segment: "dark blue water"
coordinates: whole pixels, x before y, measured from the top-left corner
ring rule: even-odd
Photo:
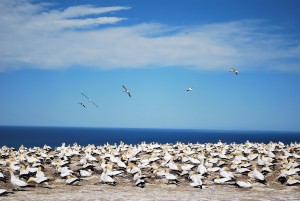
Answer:
[[[186,143],[190,142],[193,143],[207,143],[209,142],[214,143],[220,140],[229,143],[234,142],[239,143],[243,143],[249,140],[250,142],[269,143],[270,141],[277,142],[281,141],[286,144],[293,142],[300,142],[300,132],[283,132],[251,131],[222,131],[200,130],[176,129],[140,129],[118,128],[82,128],[60,127],[24,127],[0,126],[0,147],[4,146],[4,145],[17,148],[22,144],[27,147],[49,145],[53,147],[58,146],[63,142],[67,144],[72,144],[76,142],[81,145],[85,146],[88,144],[102,145],[108,143],[113,144],[122,141],[128,144],[137,144],[146,141],[147,143],[151,142],[166,143],[175,143],[178,141]]]

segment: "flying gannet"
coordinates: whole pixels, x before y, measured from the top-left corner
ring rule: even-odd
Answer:
[[[86,97],[87,100],[92,103],[97,107],[99,108],[99,107],[96,103],[83,93],[81,91],[81,94],[85,97]]]
[[[186,88],[186,91],[189,92],[193,90],[190,86],[189,88]]]
[[[236,74],[237,76],[239,74],[238,70],[234,68],[231,68],[230,71],[231,72]]]
[[[81,102],[78,103],[85,108],[87,107]]]
[[[124,88],[123,92],[127,93],[130,98],[131,96],[131,94],[129,90],[123,85],[123,89]]]

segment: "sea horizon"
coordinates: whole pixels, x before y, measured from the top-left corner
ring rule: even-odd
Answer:
[[[110,126],[106,127],[98,126],[100,127],[94,126],[72,126],[52,125],[0,125],[0,127],[11,127],[38,128],[64,128],[85,129],[125,129],[130,130],[128,129],[133,129],[140,130],[138,129],[149,130],[181,130],[198,131],[219,132],[238,132],[242,134],[241,132],[249,132],[254,133],[259,132],[270,133],[268,132],[276,133],[280,133],[284,132],[289,133],[299,133],[300,135],[300,130],[279,130],[251,129],[219,129],[199,128],[181,128],[161,127],[163,128],[155,127],[108,127]]]
[[[284,131],[250,131],[228,130],[208,130],[200,129],[150,128],[114,128],[92,127],[70,127],[48,126],[0,126],[0,147],[4,146],[4,145],[17,148],[22,145],[29,147],[38,146],[42,146],[46,144],[54,147],[59,146],[63,143],[70,144],[77,143],[83,146],[90,144],[102,145],[107,143],[112,144],[118,144],[122,141],[128,144],[139,144],[143,142],[152,143],[150,142],[161,143],[175,143],[179,142],[188,143],[215,143],[220,140],[227,143],[245,143],[246,141],[263,143],[276,142],[280,141],[286,144],[300,141],[300,132]]]

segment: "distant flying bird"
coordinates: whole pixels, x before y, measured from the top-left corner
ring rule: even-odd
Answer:
[[[131,96],[130,91],[123,85],[124,90],[122,91],[128,94],[130,98]]]
[[[87,98],[88,101],[92,103],[97,107],[99,108],[99,106],[93,101],[84,94],[81,92],[82,95]]]
[[[86,108],[86,107],[82,102],[78,103],[85,108]]]
[[[233,68],[232,69],[231,67],[230,72],[237,74],[236,75],[238,75],[238,73],[239,73],[237,69]]]
[[[186,92],[187,91],[189,92],[193,90],[191,87],[190,88],[186,88]]]

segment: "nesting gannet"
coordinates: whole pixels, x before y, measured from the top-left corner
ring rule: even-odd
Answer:
[[[202,188],[203,183],[202,182],[202,177],[203,179],[202,175],[194,173],[191,173],[191,175],[189,177],[192,182],[191,184],[190,182],[190,186],[194,187],[195,188],[201,188],[202,190],[203,186]]]
[[[114,179],[110,176],[107,174],[107,168],[104,168],[104,169],[101,175],[100,180],[101,182],[112,185],[116,185],[116,183]]]
[[[230,71],[231,72],[236,74],[237,75],[239,73],[237,69],[233,68],[231,68]]]
[[[253,173],[253,177],[258,181],[264,184],[266,184],[266,181],[264,175],[256,169],[256,166],[254,166],[254,168],[252,172]]]
[[[131,96],[131,94],[129,90],[123,85],[123,89],[124,88],[123,92],[127,93],[130,98]]]
[[[9,173],[10,171],[11,179],[11,183],[18,191],[18,187],[26,187],[28,186],[28,182],[27,184],[26,182],[21,180],[15,176],[11,167],[8,167]]]
[[[80,169],[79,172],[80,176],[83,177],[89,177],[93,174],[92,173],[90,169],[86,170],[84,169]]]
[[[220,174],[222,177],[227,178],[234,179],[234,174],[233,176],[232,172],[229,172],[229,168],[227,167],[222,167],[224,168],[220,169]]]
[[[229,177],[226,177],[220,178],[219,175],[216,175],[215,179],[212,181],[216,184],[226,184],[226,182],[233,180]]]
[[[300,185],[300,180],[294,179],[294,176],[289,176],[286,182],[287,182],[287,185],[290,186]]]
[[[278,181],[282,184],[283,184],[287,181],[287,177],[288,177],[286,173],[287,170],[286,169],[282,169],[281,171],[280,169],[280,174],[277,178]]]
[[[189,88],[186,88],[187,93],[188,92],[191,92],[193,90],[190,86]]]
[[[27,182],[29,183],[33,182],[37,184],[48,184],[49,179],[46,177],[30,177]]]
[[[0,196],[7,194],[7,190],[5,189],[0,189]]]
[[[147,178],[147,176],[142,174],[140,170],[139,172],[138,172],[134,175],[133,179],[135,182],[135,186],[137,186],[143,188],[144,188],[145,184],[145,180],[143,179]]]
[[[177,185],[179,183],[180,183],[176,176],[175,175],[170,173],[170,169],[168,167],[166,170],[165,176],[164,174],[165,177],[168,181],[168,183],[173,183]]]
[[[172,171],[179,171],[179,169],[177,165],[172,161],[174,160],[170,160],[168,164],[165,166],[169,167]]]
[[[13,192],[10,192],[5,189],[0,189],[0,196],[4,196],[8,194],[8,193],[12,193],[13,195]]]
[[[240,164],[236,169],[237,173],[243,174],[247,175],[251,170],[250,170],[247,168],[242,168]]]
[[[87,100],[92,103],[97,107],[99,108],[99,106],[87,96],[83,93],[81,91],[81,94],[85,97],[86,97]]]
[[[137,179],[135,183],[135,187],[136,186],[143,188],[145,187],[145,180],[141,179]]]
[[[4,173],[0,172],[0,181],[2,181],[6,183],[6,179],[3,174]]]
[[[72,177],[69,175],[68,174],[66,181],[65,181],[67,185],[78,185],[79,181],[79,179],[77,178]]]
[[[197,172],[202,175],[208,174],[206,173],[208,172],[206,167],[204,165],[204,159],[202,159],[200,164],[197,168]]]
[[[251,180],[246,180],[248,181],[236,181],[236,185],[239,187],[244,188],[251,188],[252,186],[251,182],[249,181]]]

